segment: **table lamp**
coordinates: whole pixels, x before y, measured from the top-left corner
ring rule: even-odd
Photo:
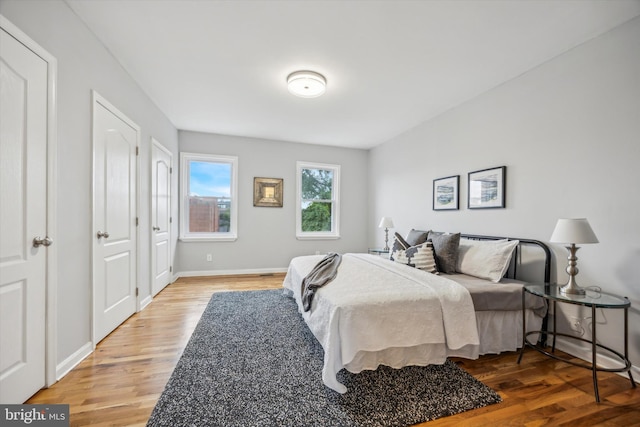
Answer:
[[[388,217],[382,217],[382,218],[379,224],[379,228],[384,228],[385,230],[385,245],[384,249],[385,251],[389,251],[388,242],[388,229],[394,227],[393,223],[392,218]]]
[[[560,290],[563,294],[581,295],[585,295],[585,290],[577,285],[575,278],[578,272],[576,252],[580,248],[575,246],[578,244],[599,243],[596,236],[586,218],[577,218],[575,219],[559,219],[550,239],[550,242],[570,244],[570,246],[565,246],[569,252],[568,261],[568,265],[566,271],[569,275],[569,280],[566,285],[562,286]]]

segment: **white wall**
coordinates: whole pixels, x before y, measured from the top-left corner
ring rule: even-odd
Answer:
[[[179,131],[180,151],[187,152],[238,156],[239,172],[238,239],[234,242],[178,242],[176,268],[178,274],[211,274],[281,270],[285,272],[291,257],[331,251],[345,252],[366,251],[367,233],[367,211],[368,201],[366,188],[368,151],[248,138]],[[337,240],[322,240],[302,241],[295,238],[296,161],[306,161],[341,165],[341,207],[340,228],[341,238]],[[253,206],[253,177],[284,178],[283,208]],[[212,254],[212,262],[206,262],[206,254]]]
[[[575,48],[537,68],[411,130],[371,151],[369,169],[370,188],[369,245],[381,245],[382,235],[376,228],[380,216],[392,216],[398,232],[405,233],[412,227],[481,234],[524,237],[548,241],[557,219],[563,217],[587,217],[600,241],[598,245],[584,245],[578,253],[578,283],[584,286],[601,286],[603,290],[629,297],[632,303],[629,332],[631,361],[640,367],[640,143],[640,19],[636,18],[612,31]],[[507,209],[467,210],[467,172],[502,165],[507,165]],[[433,212],[431,204],[433,178],[461,175],[461,211]],[[620,312],[598,312],[598,340],[622,352],[623,323]],[[566,282],[566,250],[555,243],[552,247],[557,265],[551,279]],[[473,70],[469,70],[468,78],[473,78]],[[586,317],[587,312],[575,314]]]
[[[150,295],[149,207],[150,167],[150,137],[154,137],[172,151],[177,159],[178,147],[177,130],[133,81],[130,77],[63,1],[1,0],[0,13],[58,59],[57,101],[58,109],[58,151],[57,155],[58,177],[58,206],[55,244],[58,252],[57,303],[57,346],[56,363],[59,371],[64,371],[82,355],[76,352],[90,348],[91,315],[91,251],[92,235],[91,224],[92,212],[91,189],[92,175],[91,104],[91,90],[94,89],[141,127],[141,155],[139,207],[140,231],[139,287],[141,300]],[[177,201],[177,185],[174,192]]]

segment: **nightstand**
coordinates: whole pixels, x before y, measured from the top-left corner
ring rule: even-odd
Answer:
[[[382,248],[369,248],[368,251],[369,254],[375,254],[380,256],[387,255],[389,254],[389,250],[386,250]]]
[[[518,360],[518,364],[520,363],[526,347],[530,347],[550,357],[570,364],[592,370],[595,399],[600,402],[597,379],[597,371],[612,372],[627,372],[633,388],[636,387],[631,371],[631,363],[628,357],[628,310],[630,306],[629,298],[603,293],[588,291],[586,295],[573,295],[561,293],[557,284],[540,283],[525,285],[522,292],[523,322],[523,341]],[[591,308],[591,318],[592,322],[591,331],[591,340],[578,336],[562,333],[556,331],[556,306],[557,302],[583,306]],[[624,354],[604,345],[597,343],[597,323],[596,312],[597,308],[606,309],[624,309]],[[526,292],[538,296],[550,302],[554,316],[552,330],[546,330],[526,332],[525,299]],[[582,363],[566,359],[555,354],[556,336],[562,336],[582,341],[591,344],[591,363],[586,362]],[[624,366],[619,368],[605,368],[597,366],[597,348],[601,348],[621,361]],[[551,353],[543,348],[528,341],[527,336],[533,334],[552,335]]]

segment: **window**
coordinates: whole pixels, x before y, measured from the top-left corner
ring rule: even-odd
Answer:
[[[235,240],[237,236],[237,157],[186,153],[181,153],[181,202],[180,235],[181,240],[186,241],[219,240]]]
[[[340,166],[314,163],[297,162],[297,195],[296,238],[301,239],[339,239],[339,189]]]

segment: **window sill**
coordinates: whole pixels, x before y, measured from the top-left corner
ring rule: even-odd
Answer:
[[[307,234],[303,235],[297,234],[296,237],[297,240],[335,240],[340,239],[340,235],[326,234]]]
[[[180,236],[179,240],[182,242],[232,242],[237,240],[237,235],[233,234],[226,234],[219,236],[213,236],[209,235],[205,236]]]

